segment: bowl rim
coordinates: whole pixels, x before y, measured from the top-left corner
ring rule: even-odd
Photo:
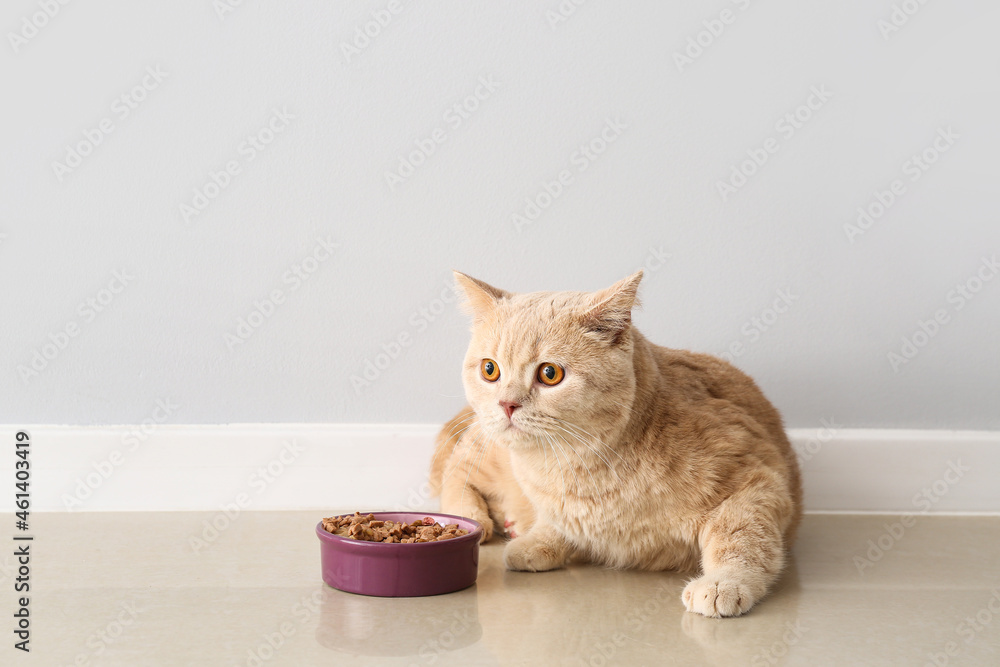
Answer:
[[[464,535],[449,540],[419,543],[392,543],[357,540],[333,534],[324,529],[322,519],[316,524],[316,531],[321,540],[325,540],[331,544],[343,545],[347,548],[369,548],[398,548],[402,546],[410,548],[446,548],[450,545],[463,544],[474,540],[477,545],[483,532],[482,526],[478,521],[463,516],[437,512],[417,512],[406,510],[395,511],[391,510],[373,511],[359,512],[363,517],[373,513],[377,520],[379,515],[411,515],[418,518],[431,517],[437,519],[443,517],[454,518],[473,524],[475,529]],[[341,514],[334,514],[332,517],[353,516],[354,512]]]

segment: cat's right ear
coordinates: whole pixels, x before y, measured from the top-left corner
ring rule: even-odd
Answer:
[[[477,319],[491,312],[501,300],[511,297],[511,293],[494,287],[484,282],[457,271],[453,271],[458,289],[465,296],[462,306],[465,311]]]
[[[640,270],[610,287],[590,295],[589,308],[581,315],[581,320],[587,332],[599,339],[611,344],[619,344],[631,327],[631,310],[638,305],[637,289],[644,273]]]

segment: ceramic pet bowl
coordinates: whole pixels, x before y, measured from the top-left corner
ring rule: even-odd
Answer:
[[[372,512],[377,520],[411,523],[429,516],[441,525],[456,524],[470,533],[453,539],[422,543],[387,543],[356,540],[332,534],[323,529],[322,521],[317,524],[316,532],[320,542],[322,577],[328,585],[343,591],[365,595],[387,597],[410,597],[436,595],[456,591],[472,585],[477,578],[479,549],[482,529],[478,522],[462,517],[446,514],[403,512]]]

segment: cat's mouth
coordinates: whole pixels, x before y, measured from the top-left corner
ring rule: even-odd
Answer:
[[[504,418],[495,420],[493,428],[495,434],[509,440],[521,440],[530,436],[529,431],[523,423],[520,423],[513,418]]]
[[[523,416],[518,413],[510,416],[502,415],[491,416],[490,420],[484,420],[484,425],[488,424],[488,428],[492,435],[499,443],[516,448],[534,445],[540,435],[539,427],[531,415]]]
[[[498,426],[499,436],[506,441],[508,445],[518,448],[534,445],[537,442],[539,435],[538,427],[529,420],[527,423],[519,421],[516,419],[504,419]]]

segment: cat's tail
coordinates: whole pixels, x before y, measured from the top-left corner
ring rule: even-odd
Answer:
[[[446,465],[461,438],[463,433],[475,417],[475,413],[470,406],[465,406],[457,415],[443,426],[436,439],[435,451],[431,461],[429,480],[432,493],[435,497],[440,494]]]

